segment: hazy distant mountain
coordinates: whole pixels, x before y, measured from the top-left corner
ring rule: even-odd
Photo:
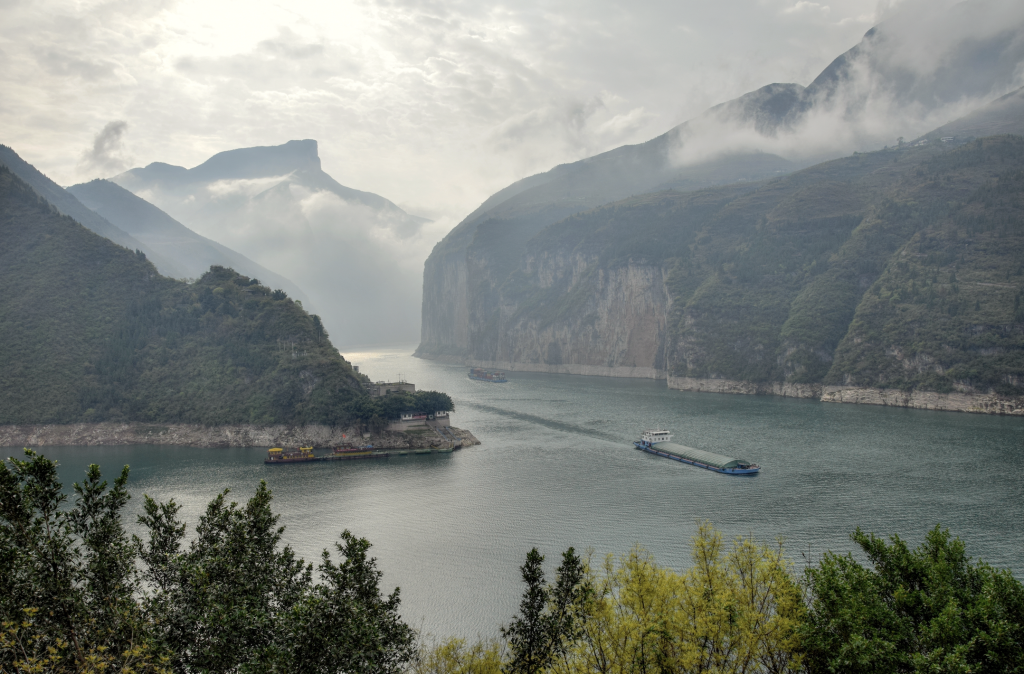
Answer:
[[[238,251],[272,271],[293,279],[308,293],[336,343],[348,346],[378,343],[405,344],[417,339],[419,319],[419,285],[422,271],[394,252],[413,238],[425,220],[408,214],[384,197],[342,186],[321,169],[316,140],[295,140],[279,146],[246,148],[222,152],[191,169],[159,163],[128,171],[110,180],[161,208],[189,228]]]
[[[215,265],[231,268],[244,275],[259,279],[262,284],[272,288],[285,290],[289,296],[302,302],[308,311],[315,313],[316,309],[297,285],[229,248],[195,233],[156,207],[114,183],[104,180],[95,180],[66,188],[83,204],[163,257],[174,261],[188,277],[198,278]]]
[[[159,253],[84,205],[79,200],[22,159],[12,148],[0,144],[0,164],[8,167],[13,173],[30,186],[63,214],[71,217],[95,233],[131,250],[141,250],[154,264],[160,273],[166,276],[177,278],[188,277],[183,268],[172,259]]]
[[[242,423],[265,424],[347,423],[352,418],[347,402],[366,397],[359,377],[324,336],[317,320],[284,295],[224,268],[214,268],[192,285],[158,275],[150,261],[99,236],[57,212],[6,167],[0,166],[0,377],[0,424],[69,423],[100,421],[133,421],[207,424]]]
[[[520,180],[490,197],[446,236],[433,250],[424,271],[421,342],[418,355],[463,357],[475,352],[474,331],[489,330],[499,323],[501,287],[518,266],[529,241],[551,225],[567,217],[633,195],[670,189],[686,191],[717,185],[747,182],[782,174],[855,151],[895,144],[897,136],[916,137],[1017,87],[1024,56],[1024,11],[1019,3],[978,0],[928,12],[903,11],[868,32],[860,43],[833,61],[810,85],[772,84],[722,104],[646,143],[623,147]]]

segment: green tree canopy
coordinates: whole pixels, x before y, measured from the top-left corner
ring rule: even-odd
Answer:
[[[186,527],[177,517],[179,507],[173,500],[162,504],[147,497],[140,522],[147,532],[146,539],[128,537],[121,522],[128,499],[126,466],[110,489],[95,465],[90,466],[70,508],[57,476],[55,463],[26,449],[26,459],[9,461],[0,468],[0,560],[5,571],[0,577],[0,671],[269,672],[347,672],[355,674],[397,674],[412,657],[414,631],[399,618],[399,590],[383,597],[379,588],[381,573],[368,553],[371,544],[345,530],[335,548],[337,562],[324,550],[315,582],[312,568],[281,543],[282,528],[271,508],[272,494],[263,481],[244,505],[228,501],[226,491],[211,501],[187,547],[183,546]]]
[[[936,525],[920,546],[912,550],[897,535],[887,541],[857,529],[851,536],[867,555],[871,567],[863,566],[852,558],[827,552],[819,565],[805,572],[811,594],[808,615],[800,633],[809,671],[843,673],[1003,673],[1024,671],[1024,587],[1007,572],[969,559],[964,543]]]

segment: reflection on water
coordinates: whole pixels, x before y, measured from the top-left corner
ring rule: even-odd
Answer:
[[[60,460],[65,481],[79,479],[87,463],[99,462],[108,476],[125,463],[132,465],[132,492],[182,502],[184,518],[194,524],[208,501],[226,487],[243,501],[261,478],[271,485],[287,541],[310,561],[345,528],[371,539],[388,587],[401,586],[403,614],[410,623],[434,634],[491,634],[515,613],[520,591],[518,569],[530,547],[537,546],[553,566],[566,546],[621,555],[637,542],[651,550],[661,562],[678,568],[688,566],[688,543],[698,519],[708,519],[730,536],[784,537],[792,557],[802,565],[801,552],[851,551],[848,533],[856,526],[882,534],[896,533],[916,544],[938,522],[966,540],[973,555],[1024,577],[1024,491],[1018,466],[1024,458],[1024,419],[820,403],[808,400],[670,392],[664,382],[511,372],[507,385],[471,381],[466,368],[410,358],[411,350],[345,355],[373,379],[392,379],[401,374],[420,388],[447,391],[457,404],[452,424],[471,430],[484,444],[448,455],[394,457],[387,460],[264,466],[264,449],[200,449],[164,447],[50,448],[45,453]],[[752,479],[725,476],[635,451],[630,443],[646,427],[667,427],[681,444],[751,459],[764,469]]]

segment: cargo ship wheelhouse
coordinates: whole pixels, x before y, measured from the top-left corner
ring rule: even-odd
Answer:
[[[665,430],[648,430],[643,432],[640,440],[633,443],[636,448],[646,452],[724,474],[737,475],[748,475],[757,474],[760,470],[760,466],[744,459],[734,458],[681,445],[672,442],[672,433]]]

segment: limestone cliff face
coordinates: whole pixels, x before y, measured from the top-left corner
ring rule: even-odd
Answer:
[[[671,302],[665,283],[665,273],[659,266],[640,264],[606,267],[595,255],[557,250],[528,254],[513,280],[503,287],[496,333],[499,337],[489,357],[471,359],[474,364],[517,370],[651,378],[663,378],[667,318]]]
[[[421,341],[415,355],[426,358],[453,358],[460,361],[469,348],[468,272],[465,250],[460,248],[454,250],[446,248],[443,241],[436,248],[425,264],[423,290]]]

